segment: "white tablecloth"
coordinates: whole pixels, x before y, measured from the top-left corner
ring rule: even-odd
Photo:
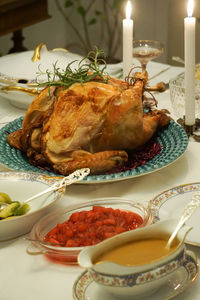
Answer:
[[[64,266],[51,263],[46,260],[42,255],[36,256],[31,256],[26,253],[27,242],[22,237],[5,242],[0,242],[0,300],[53,300],[57,299],[62,300],[72,300],[72,290],[73,284],[77,277],[83,270],[77,266]],[[159,193],[171,187],[186,183],[196,182],[200,181],[199,169],[200,163],[200,144],[191,141],[184,155],[174,163],[163,169],[151,174],[136,178],[117,182],[102,184],[78,185],[69,186],[64,197],[58,202],[57,207],[71,205],[95,198],[101,197],[116,196],[128,198],[143,202],[147,202]],[[166,82],[171,78],[182,72],[181,68],[170,67],[162,64],[152,62],[149,63],[150,77],[168,67],[170,68],[151,81],[152,84],[162,80]],[[0,126],[3,126],[2,122],[8,122],[24,114],[25,112],[10,105],[8,100],[0,98]],[[200,300],[200,294],[199,275],[197,280],[182,294],[175,299],[184,300]],[[156,94],[159,104],[159,108],[167,108],[172,112],[170,101],[169,90],[161,94]],[[200,248],[188,246],[188,248],[193,250],[200,259]],[[4,171],[7,169],[1,166],[0,171]]]

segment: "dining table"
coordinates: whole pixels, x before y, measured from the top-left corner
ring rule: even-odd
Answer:
[[[73,297],[74,284],[84,269],[77,265],[67,265],[50,262],[44,255],[29,255],[26,250],[30,242],[25,239],[28,234],[16,238],[0,242],[0,300],[53,300],[57,299],[62,300],[67,300],[78,299]],[[150,201],[159,194],[168,189],[181,185],[200,182],[200,144],[191,137],[189,137],[188,146],[182,155],[172,163],[150,173],[121,180],[106,182],[94,182],[85,184],[79,183],[68,186],[63,197],[50,209],[53,210],[86,202],[93,201],[97,198],[108,197],[118,197],[132,200],[147,206]],[[168,110],[173,120],[176,121],[177,117],[174,112],[171,104],[170,93],[168,86],[169,81],[184,71],[184,67],[173,66],[166,64],[152,61],[146,66],[149,73],[149,85],[154,85],[161,81],[167,83],[167,90],[161,93],[154,91],[154,95],[158,103],[158,108]],[[26,110],[16,107],[7,99],[0,95],[0,128],[17,118],[25,115]],[[200,300],[200,275],[198,275],[195,281],[175,297],[178,300]],[[191,250],[196,254],[198,262],[200,261],[200,246],[196,245],[186,244],[187,249]],[[2,164],[0,167],[0,172],[12,171],[9,168]],[[111,66],[113,73],[120,66],[116,64]],[[94,296],[80,299],[95,300],[98,299]],[[109,296],[105,299],[115,299]],[[151,299],[157,300],[156,296]],[[195,225],[199,227],[200,223]]]

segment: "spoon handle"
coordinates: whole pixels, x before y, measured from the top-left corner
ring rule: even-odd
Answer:
[[[183,212],[179,221],[175,229],[169,239],[166,247],[168,248],[170,247],[173,240],[180,229],[188,219],[189,219],[196,209],[196,208],[200,206],[200,192],[198,192],[192,196],[192,199],[188,204],[183,211]]]
[[[77,170],[70,174],[70,175],[63,178],[50,187],[43,191],[25,200],[24,203],[27,203],[45,194],[50,192],[55,191],[63,187],[65,187],[74,183],[81,180],[90,173],[90,169],[88,168],[82,168],[84,169]]]
[[[185,62],[182,58],[175,56],[173,56],[172,59],[173,60],[180,63],[184,65],[185,63]]]

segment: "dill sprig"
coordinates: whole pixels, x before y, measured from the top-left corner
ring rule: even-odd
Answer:
[[[37,72],[36,82],[37,82],[39,88],[49,86],[60,86],[68,88],[70,86],[75,83],[84,83],[90,81],[99,81],[107,83],[109,76],[105,72],[106,67],[106,63],[104,59],[104,54],[103,50],[98,50],[96,47],[95,50],[88,53],[87,57],[83,58],[78,64],[78,68],[72,69],[72,65],[78,60],[71,62],[67,65],[65,69],[61,70],[55,63],[53,66],[53,71],[48,70],[48,69],[44,72],[42,71],[39,65],[39,72]],[[43,75],[47,75],[47,81],[43,82],[39,81],[39,77]],[[104,64],[105,65],[100,67],[100,64]]]

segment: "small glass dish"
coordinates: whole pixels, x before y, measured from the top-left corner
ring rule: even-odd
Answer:
[[[32,229],[31,233],[27,239],[31,241],[27,248],[27,253],[31,255],[42,254],[48,259],[52,262],[66,264],[77,264],[77,258],[80,251],[85,247],[64,247],[56,246],[52,244],[45,241],[45,237],[50,230],[56,227],[56,225],[64,222],[68,220],[73,213],[78,212],[85,210],[91,210],[95,206],[102,206],[106,208],[110,207],[116,209],[133,212],[139,215],[143,219],[143,223],[139,227],[145,226],[152,223],[152,218],[150,209],[139,203],[126,199],[114,197],[107,198],[103,198],[93,199],[89,202],[87,202],[73,206],[60,209],[54,212],[47,215],[37,222]]]
[[[183,118],[185,114],[185,90],[184,73],[182,73],[175,78],[174,78],[169,81],[170,96],[172,107],[177,118]],[[195,86],[195,118],[200,118],[200,78],[196,76],[198,75],[199,76],[196,70],[195,75],[196,73]],[[197,71],[197,66],[196,69]]]

